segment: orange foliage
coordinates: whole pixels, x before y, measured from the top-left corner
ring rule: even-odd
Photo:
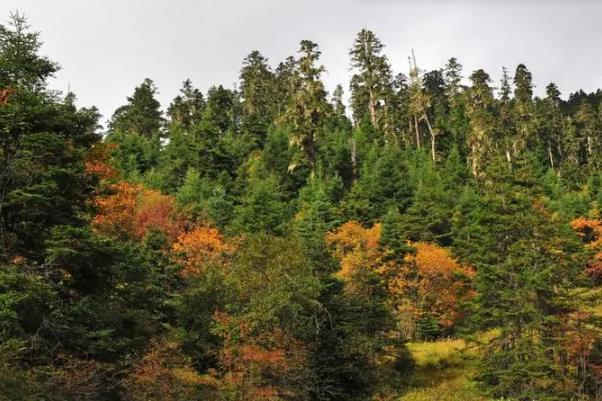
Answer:
[[[92,223],[94,229],[104,234],[121,238],[126,238],[133,235],[135,226],[135,217],[139,196],[143,190],[143,186],[124,182],[119,182],[108,187],[114,192],[109,196],[99,197],[94,200],[94,205],[98,208],[98,213],[93,220]]]
[[[415,322],[424,312],[433,315],[442,327],[451,327],[460,319],[459,304],[474,296],[474,292],[470,289],[470,281],[475,274],[472,268],[459,264],[452,256],[449,250],[432,244],[424,243],[409,244],[416,249],[415,255],[408,255],[402,265],[386,259],[387,251],[380,245],[381,225],[376,223],[372,228],[364,228],[358,222],[350,221],[326,235],[326,241],[339,261],[341,268],[337,275],[352,285],[353,279],[356,274],[364,270],[382,274],[387,282],[389,292],[398,312],[410,315]]]
[[[401,270],[401,275],[391,282],[391,291],[400,296],[407,293],[414,294],[415,306],[422,312],[428,312],[437,318],[440,325],[444,327],[451,327],[461,317],[458,310],[459,303],[468,300],[476,294],[470,289],[470,280],[474,277],[475,273],[471,267],[461,265],[453,257],[448,249],[432,244],[420,242],[411,244],[416,250],[415,255],[406,256],[407,267]]]
[[[576,312],[567,316],[563,329],[564,336],[563,337],[564,346],[563,348],[567,350],[569,362],[577,369],[578,377],[590,376],[598,383],[602,382],[602,364],[596,362],[596,358],[592,358],[595,351],[596,342],[599,342],[601,333],[600,329],[591,324],[592,313],[588,312]]]
[[[122,238],[130,238],[141,239],[151,230],[157,230],[162,232],[167,236],[168,240],[173,241],[183,226],[183,222],[176,214],[175,199],[171,196],[162,194],[158,191],[146,189],[142,185],[119,182],[109,186],[113,193],[109,195],[97,198],[93,201],[99,212],[93,220],[92,224],[95,230],[106,235]]]
[[[217,229],[200,226],[188,232],[181,233],[173,244],[172,249],[175,255],[176,261],[184,266],[183,276],[197,275],[203,272],[204,268],[213,263],[222,263],[224,254],[231,249],[224,241],[223,237]]]
[[[358,222],[350,221],[326,235],[326,242],[333,250],[333,254],[339,259],[341,268],[337,275],[344,280],[350,280],[356,272],[362,269],[368,269],[374,271],[380,271],[382,267],[382,263],[383,253],[380,247],[381,224],[377,224],[368,229],[361,226]]]
[[[108,164],[111,151],[118,145],[112,144],[100,143],[93,146],[88,152],[85,163],[86,174],[95,175],[101,180],[105,180],[117,177],[117,171]]]
[[[0,106],[3,106],[7,104],[11,95],[12,95],[13,91],[12,89],[8,88],[1,88],[0,91]]]
[[[301,342],[288,333],[280,329],[276,328],[260,333],[253,332],[250,325],[243,321],[237,321],[222,313],[216,313],[215,320],[221,325],[224,344],[220,358],[222,373],[220,377],[220,392],[229,394],[231,399],[249,401],[273,401],[287,399],[307,399],[299,392],[308,387],[303,385],[308,380],[307,371],[307,350]]]
[[[592,259],[588,263],[586,269],[586,273],[593,279],[598,282],[602,281],[602,220],[598,219],[588,219],[581,217],[571,221],[571,226],[584,241],[586,247],[594,252]]]
[[[201,375],[195,371],[190,362],[183,355],[177,343],[164,341],[162,342],[154,341],[151,347],[134,369],[132,373],[123,380],[123,384],[129,399],[136,401],[174,401],[204,399],[216,389],[218,383],[211,375]]]

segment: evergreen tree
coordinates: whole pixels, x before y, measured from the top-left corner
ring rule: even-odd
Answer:
[[[293,171],[298,165],[308,165],[313,171],[317,156],[317,148],[321,129],[325,118],[330,112],[326,97],[324,86],[320,79],[320,75],[324,70],[323,66],[316,65],[321,54],[316,44],[307,40],[303,40],[299,51],[301,55],[296,63],[297,67],[294,77],[294,91],[283,116],[283,121],[291,127],[290,142],[299,151],[288,168]]]
[[[351,79],[351,106],[353,110],[353,117],[356,125],[365,118],[369,118],[370,122],[375,129],[382,132],[386,137],[390,137],[392,133],[391,126],[389,104],[392,93],[392,76],[390,64],[386,56],[382,54],[384,46],[371,30],[362,29],[358,34],[350,52],[352,68],[355,72]],[[394,138],[384,138],[389,141]]]
[[[500,334],[488,345],[479,379],[488,385],[494,396],[521,399],[535,398],[549,400],[569,399],[572,390],[567,387],[566,368],[566,349],[562,346],[565,321],[573,307],[570,296],[580,270],[579,247],[572,232],[560,221],[549,222],[554,219],[538,198],[538,190],[529,159],[517,159],[517,169],[513,172],[508,165],[498,159],[490,168],[488,175],[492,180],[485,184],[482,195],[483,205],[473,211],[471,218],[480,227],[488,229],[470,237],[473,244],[463,243],[469,259],[478,269],[476,288],[478,292],[473,318],[480,328],[500,327]],[[542,376],[551,379],[541,381]]]
[[[462,65],[454,58],[450,58],[446,64],[443,71],[445,83],[445,94],[449,103],[449,109],[447,119],[446,131],[450,133],[448,142],[451,142],[444,148],[451,148],[455,147],[462,155],[466,155],[466,137],[470,129],[468,119],[466,112],[467,100],[465,94],[465,88],[462,84]]]
[[[242,99],[242,127],[243,131],[248,131],[258,144],[262,145],[267,135],[268,129],[273,122],[277,112],[275,77],[265,58],[257,51],[253,51],[244,59],[240,77],[240,91]]]
[[[538,127],[540,133],[539,138],[539,142],[545,147],[543,150],[548,161],[550,168],[555,169],[559,168],[563,154],[562,153],[562,132],[564,123],[560,108],[561,103],[560,92],[554,83],[550,83],[546,88],[546,98],[539,102],[539,111],[537,114],[539,118]]]
[[[167,110],[167,115],[169,118],[171,127],[177,126],[181,127],[187,132],[200,121],[205,107],[205,100],[202,93],[199,89],[193,87],[191,80],[188,79],[184,81],[180,90],[180,94],[175,97]]]
[[[532,97],[533,93],[532,75],[523,64],[519,64],[516,69],[514,79],[515,91],[514,108],[516,131],[516,135],[512,142],[512,150],[514,157],[524,150],[532,148],[534,144],[534,131],[533,114],[534,114]]]
[[[94,180],[84,173],[86,151],[101,138],[97,133],[99,115],[96,109],[76,109],[72,94],[61,100],[46,87],[46,82],[58,69],[55,63],[38,54],[41,44],[37,33],[30,32],[25,19],[19,15],[12,15],[11,26],[0,26],[0,87],[9,88],[7,97],[0,107],[0,124],[2,132],[0,139],[0,243],[2,259],[19,255],[39,261],[44,257],[44,242],[52,227],[62,225],[81,225],[88,208],[86,200],[93,190]]]
[[[229,229],[234,233],[245,233],[264,232],[276,235],[280,235],[287,231],[287,225],[289,218],[289,208],[285,201],[283,191],[279,181],[276,176],[262,171],[251,172],[251,174],[247,180],[246,190],[240,199],[240,204],[234,207],[233,218]]]
[[[478,177],[482,175],[485,164],[491,152],[492,140],[497,131],[495,115],[495,105],[492,90],[489,85],[490,79],[489,75],[482,70],[476,70],[470,77],[472,84],[468,92],[469,97],[467,111],[470,122],[470,131],[467,138],[468,158],[473,176]]]
[[[397,147],[392,146],[384,148],[373,148],[362,166],[360,177],[354,183],[343,202],[342,207],[345,214],[349,219],[367,223],[374,222],[383,216],[392,208],[396,208],[401,212],[405,211],[411,201],[413,188],[407,179],[407,168],[399,162],[402,157],[402,153]]]
[[[156,99],[157,89],[151,79],[147,78],[135,89],[133,95],[127,98],[128,103],[118,108],[114,113],[109,123],[109,133],[133,134],[137,134],[147,138],[162,135],[161,129],[164,123],[160,103]]]

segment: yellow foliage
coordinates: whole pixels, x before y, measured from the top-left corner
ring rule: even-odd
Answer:
[[[212,264],[224,262],[223,257],[225,253],[231,249],[224,241],[223,237],[217,229],[199,226],[188,232],[181,233],[173,244],[172,248],[177,262],[183,265],[184,269],[182,272],[184,276],[197,275],[202,273],[206,267]]]
[[[376,271],[382,271],[382,260],[383,254],[380,247],[380,237],[382,228],[380,224],[376,224],[371,228],[364,228],[358,222],[350,221],[326,235],[326,242],[331,248],[336,258],[339,259],[341,268],[337,275],[344,280],[350,280],[357,271],[361,269],[366,269]]]
[[[470,289],[470,282],[476,273],[471,267],[462,265],[455,260],[448,249],[432,244],[419,242],[410,244],[416,249],[415,255],[408,255],[405,260],[407,266],[401,269],[399,274],[391,283],[391,292],[401,297],[408,293],[415,294],[414,305],[418,310],[430,313],[437,318],[440,324],[445,327],[451,327],[461,316],[458,309],[459,303],[467,300],[474,296],[474,292]]]

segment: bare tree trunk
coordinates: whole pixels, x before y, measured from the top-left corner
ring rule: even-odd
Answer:
[[[551,168],[554,169],[555,167],[555,165],[552,150],[552,146],[550,141],[548,141],[548,154]]]
[[[591,156],[592,154],[592,147],[593,143],[592,139],[590,135],[588,135],[587,138],[587,148],[588,156]]]
[[[418,127],[418,119],[416,115],[414,117],[414,126],[415,130],[416,142],[417,149],[421,149],[420,135]]]
[[[378,129],[377,124],[376,108],[376,104],[372,90],[370,90],[369,95],[369,107],[370,117],[372,125],[375,129]]]
[[[431,149],[432,159],[434,163],[436,160],[436,148],[435,144],[436,140],[436,136],[435,133],[432,128],[428,117],[426,113],[425,113],[423,117],[425,120],[430,133],[431,139]]]

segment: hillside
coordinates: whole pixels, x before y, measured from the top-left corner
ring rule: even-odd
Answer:
[[[145,78],[103,128],[97,108],[78,108],[75,94],[52,91],[47,84],[60,67],[41,53],[41,37],[17,14],[0,31],[0,401],[366,401],[599,400],[602,395],[602,90],[576,92],[563,98],[555,84],[548,84],[545,97],[534,97],[532,73],[521,63],[496,86],[482,68],[465,75],[455,57],[436,70],[423,70],[413,58],[408,72],[396,74],[375,33],[363,28],[350,43],[349,103],[341,85],[331,94],[326,92],[318,44],[303,39],[296,54],[273,66],[258,50],[244,58],[236,90],[217,84],[204,93],[187,80],[169,106],[159,104],[155,82]]]

